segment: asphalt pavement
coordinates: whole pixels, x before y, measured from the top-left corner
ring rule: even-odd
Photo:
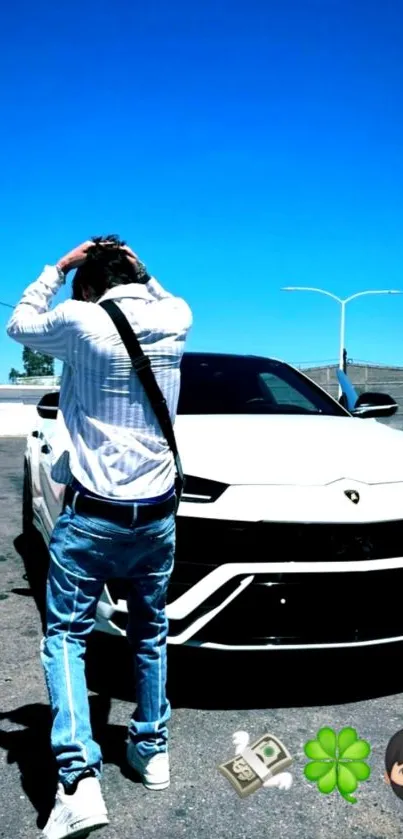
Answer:
[[[88,680],[94,732],[102,746],[104,757],[103,789],[112,825],[94,834],[110,839],[179,839],[183,837],[229,839],[382,839],[403,836],[403,803],[384,782],[384,752],[390,736],[403,727],[403,647],[391,650],[285,654],[280,652],[243,655],[169,650],[169,694],[172,706],[170,741],[172,781],[169,790],[151,793],[128,775],[124,760],[126,726],[134,705],[126,641],[93,635],[88,652]],[[0,663],[0,836],[16,839],[39,835],[52,804],[56,776],[49,748],[49,709],[39,656],[42,628],[39,593],[30,583],[25,570],[41,559],[38,545],[24,545],[21,535],[21,506],[24,439],[0,439]],[[346,802],[337,790],[326,796],[304,778],[304,745],[324,724],[338,730],[348,724],[371,744],[370,779],[358,786],[356,804]],[[293,756],[293,784],[290,790],[262,789],[242,800],[216,767],[233,755],[232,734],[239,729],[248,731],[252,741],[268,731],[280,737]],[[343,602],[337,614],[329,614],[325,603],[310,603],[308,594],[307,609],[316,608],[319,620],[343,622]]]

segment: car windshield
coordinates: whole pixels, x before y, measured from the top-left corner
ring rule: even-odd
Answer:
[[[181,366],[181,389],[178,407],[178,415],[199,414],[286,414],[342,416],[347,417],[348,413],[336,402],[315,384],[293,368],[279,361],[257,357],[188,353],[184,353]]]

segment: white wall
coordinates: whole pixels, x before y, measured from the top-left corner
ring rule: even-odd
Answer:
[[[0,385],[0,437],[23,437],[27,436],[35,425],[37,417],[36,406],[42,397],[53,388],[38,386]]]
[[[50,391],[60,389],[56,387],[29,385],[0,385],[0,404],[5,403],[15,403],[29,405],[36,405],[43,396]]]

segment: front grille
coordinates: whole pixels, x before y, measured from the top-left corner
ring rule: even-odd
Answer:
[[[294,644],[310,646],[317,644],[345,644],[403,637],[403,619],[401,608],[403,593],[403,571],[367,572],[363,574],[305,576],[297,581],[273,583],[269,586],[262,585],[257,578],[216,617],[203,627],[192,637],[191,642],[224,644],[230,646],[262,646],[270,643],[285,648]],[[194,614],[183,621],[170,623],[169,634],[174,637],[196,618]],[[127,618],[125,614],[115,613],[113,621],[121,630],[126,630]],[[204,606],[197,609],[197,616],[203,612]]]
[[[220,643],[232,646],[274,644],[284,647],[294,644],[345,644],[399,637],[403,637],[403,616],[401,608],[403,593],[403,571],[399,570],[340,575],[332,574],[315,576],[305,575],[302,581],[266,586],[260,584],[257,578],[221,613],[197,633],[197,641]]]
[[[398,557],[403,555],[403,520],[370,524],[310,524],[266,522],[252,523],[243,523],[193,519],[183,519],[177,518],[177,540],[174,569],[170,585],[175,587],[175,598],[195,584],[218,566],[231,562],[249,562],[307,561],[314,562],[347,561],[360,561]],[[114,600],[126,598],[126,584],[122,581],[113,581],[110,585]]]
[[[397,557],[403,555],[403,520],[365,524],[334,524],[262,522],[254,523],[245,523],[190,519],[182,520],[178,518],[177,541],[177,562],[214,567],[227,562],[240,561],[309,561],[314,562],[352,560],[365,560]]]
[[[294,561],[293,573],[256,576],[254,582],[212,621],[199,631],[193,640],[237,645],[244,644],[341,643],[400,635],[403,630],[400,614],[403,591],[403,571],[395,571],[331,574],[298,574],[298,562],[360,561],[403,556],[403,521],[367,524],[350,524],[244,523],[178,518],[176,559],[168,593],[168,603],[172,602],[217,567],[225,563],[247,562]],[[211,595],[192,615],[179,622],[171,622],[169,634],[176,635],[201,615],[219,605],[237,581],[231,580],[227,585]],[[112,600],[126,599],[127,583],[123,580],[112,580],[108,584]],[[116,613],[112,620],[122,629],[126,628],[127,617]]]

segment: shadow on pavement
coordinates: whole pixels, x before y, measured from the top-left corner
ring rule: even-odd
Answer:
[[[191,648],[168,647],[168,694],[172,707],[214,710],[315,707],[356,702],[403,693],[402,644],[374,649],[289,652],[232,653]],[[125,750],[126,726],[111,725],[108,721],[112,699],[122,699],[135,704],[135,693],[130,649],[125,638],[109,636],[95,632],[88,640],[87,659],[87,682],[89,690],[97,695],[90,697],[91,715],[94,736],[101,747],[105,763],[114,763],[126,776]],[[49,744],[51,721],[49,707],[43,704],[32,704],[0,714],[0,720],[4,721],[0,736],[0,747],[7,751],[8,763],[17,763],[20,772],[22,788],[38,812],[37,828],[43,829],[53,804],[57,780],[56,770]],[[47,565],[40,539],[34,542],[19,537],[14,543],[24,562],[25,574],[31,589],[15,587],[14,593],[34,597],[44,625],[44,596]]]
[[[168,647],[168,694],[172,707],[221,710],[310,707],[350,703],[403,693],[403,670],[401,666],[403,643],[390,648],[378,650],[346,650],[258,653],[232,653],[199,649]],[[93,691],[134,702],[134,691],[132,685],[130,651],[125,639],[94,633],[88,645],[87,670],[89,687]]]
[[[15,763],[19,766],[22,788],[38,813],[37,827],[42,830],[52,809],[57,785],[57,775],[55,763],[49,745],[51,719],[49,706],[37,703],[0,714],[0,721],[6,720],[13,725],[24,726],[18,730],[0,730],[0,748],[6,750],[9,765]],[[127,733],[127,727],[107,724],[110,708],[110,700],[105,697],[91,696],[90,700],[91,714],[94,738],[100,743],[105,763],[112,763],[124,768],[125,760],[125,740]]]
[[[17,763],[20,771],[22,789],[31,801],[38,812],[38,827],[42,828],[53,804],[53,800],[56,787],[56,776],[49,746],[50,712],[47,706],[39,704],[33,704],[0,714],[0,721],[7,720],[14,725],[25,726],[19,730],[7,731],[2,728],[0,732],[0,747],[7,751],[7,760],[9,764]]]
[[[43,633],[45,629],[46,582],[48,565],[48,556],[45,544],[38,532],[35,529],[29,539],[23,535],[18,536],[14,542],[14,546],[23,562],[25,572],[24,576],[30,587],[30,592],[25,589],[14,589],[14,593],[26,596],[30,593],[33,596],[40,616]]]
[[[224,709],[307,707],[358,701],[401,692],[403,679],[400,666],[400,655],[388,653],[368,656],[365,661],[356,653],[349,676],[345,653],[332,663],[330,654],[314,661],[313,657],[281,660],[278,654],[269,662],[265,656],[259,656],[255,662],[241,665],[231,656],[212,658],[195,649],[190,655],[170,654],[168,694],[173,707]],[[0,714],[3,726],[0,730],[0,748],[6,750],[8,764],[18,764],[22,788],[38,813],[37,826],[43,830],[53,805],[57,782],[56,766],[49,745],[51,720],[49,706],[38,703],[29,705]],[[125,640],[93,635],[88,646],[87,667],[88,688],[98,694],[90,696],[91,717],[94,737],[101,747],[105,764],[115,764],[125,776],[139,782],[126,765],[125,754],[126,726],[108,724],[112,698],[120,698],[134,702],[130,673],[130,658]],[[10,722],[15,730],[8,730]]]

